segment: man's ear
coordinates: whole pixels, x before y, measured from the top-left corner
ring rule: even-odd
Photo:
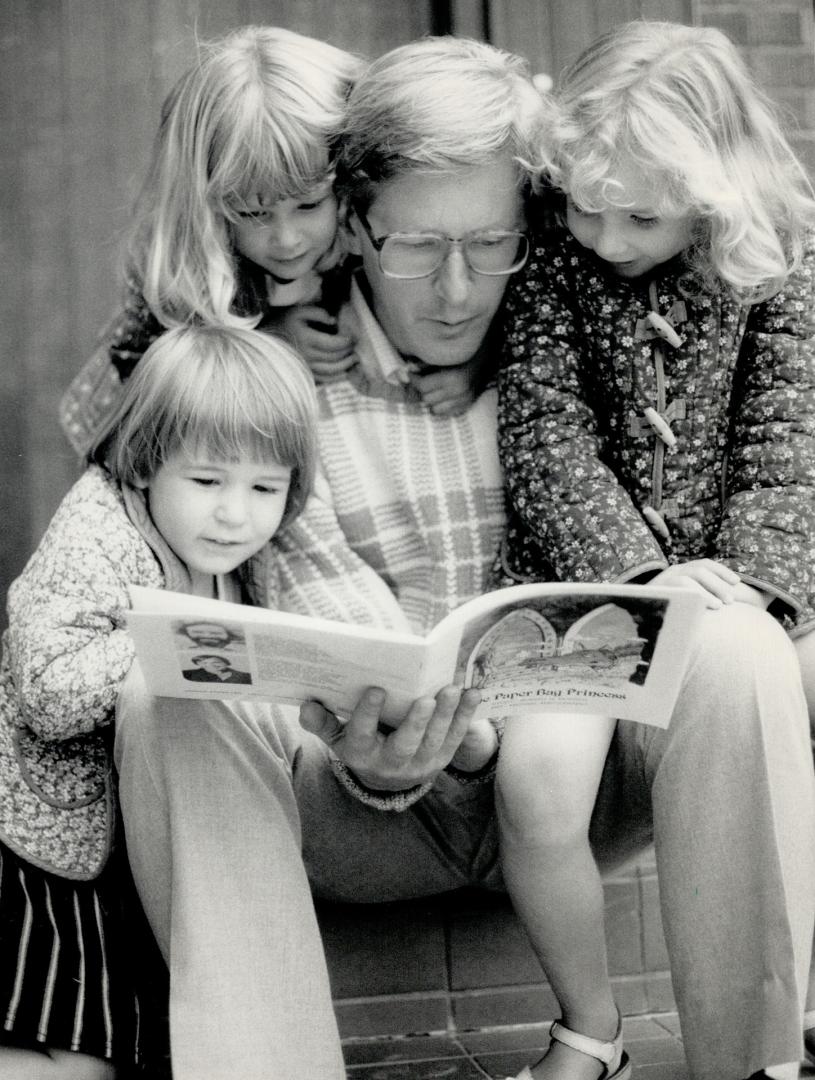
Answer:
[[[345,198],[339,206],[338,215],[339,227],[342,232],[343,246],[344,250],[351,254],[360,256],[362,252],[357,232],[359,226],[356,217],[347,200]]]

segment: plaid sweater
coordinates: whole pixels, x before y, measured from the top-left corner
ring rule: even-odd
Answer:
[[[303,513],[255,562],[253,577],[266,605],[305,614],[426,633],[447,613],[488,589],[505,522],[503,483],[497,455],[495,390],[486,390],[462,417],[435,417],[407,383],[407,365],[390,345],[354,281],[350,305],[342,313],[357,341],[357,365],[342,379],[319,386],[321,468],[314,494]]]

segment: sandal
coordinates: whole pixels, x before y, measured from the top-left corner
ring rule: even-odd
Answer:
[[[622,1049],[622,1020],[621,1018],[614,1040],[605,1042],[572,1031],[556,1021],[551,1025],[550,1038],[599,1061],[604,1065],[604,1070],[596,1080],[630,1080],[632,1069],[627,1053]],[[515,1077],[506,1080],[533,1080],[531,1070],[528,1065]]]

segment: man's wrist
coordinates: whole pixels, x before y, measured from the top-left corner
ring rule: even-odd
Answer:
[[[332,754],[330,758],[332,770],[336,778],[349,794],[364,804],[375,809],[394,812],[402,812],[418,801],[431,790],[435,781],[432,779],[406,789],[393,791],[369,788],[360,781],[344,762]]]

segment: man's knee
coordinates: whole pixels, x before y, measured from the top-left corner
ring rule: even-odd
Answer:
[[[120,691],[116,711],[116,765],[120,766],[123,757],[133,749],[142,754],[177,741],[186,744],[188,754],[196,747],[200,754],[240,752],[278,759],[289,770],[298,755],[304,734],[298,723],[296,709],[262,702],[200,698],[168,698],[155,696],[146,684],[138,664],[134,663]]]
[[[688,671],[690,677],[710,679],[713,685],[721,683],[732,686],[743,677],[755,677],[768,683],[798,678],[798,667],[794,647],[784,630],[774,618],[762,609],[741,603],[733,603],[715,611],[705,611],[699,626]]]
[[[703,617],[680,692],[676,719],[717,726],[721,735],[728,729],[744,748],[751,730],[762,740],[769,727],[779,727],[779,736],[787,737],[799,728],[804,731],[806,724],[806,709],[797,658],[792,642],[774,618],[762,610],[745,604],[737,603],[707,613]]]
[[[813,748],[815,752],[815,629],[795,640],[794,644],[798,658],[810,720],[811,734]]]
[[[155,705],[158,700],[148,688],[138,661],[134,661],[120,689],[117,701],[115,723],[115,752],[116,766],[120,767],[122,758],[135,739],[141,741],[157,721]]]

